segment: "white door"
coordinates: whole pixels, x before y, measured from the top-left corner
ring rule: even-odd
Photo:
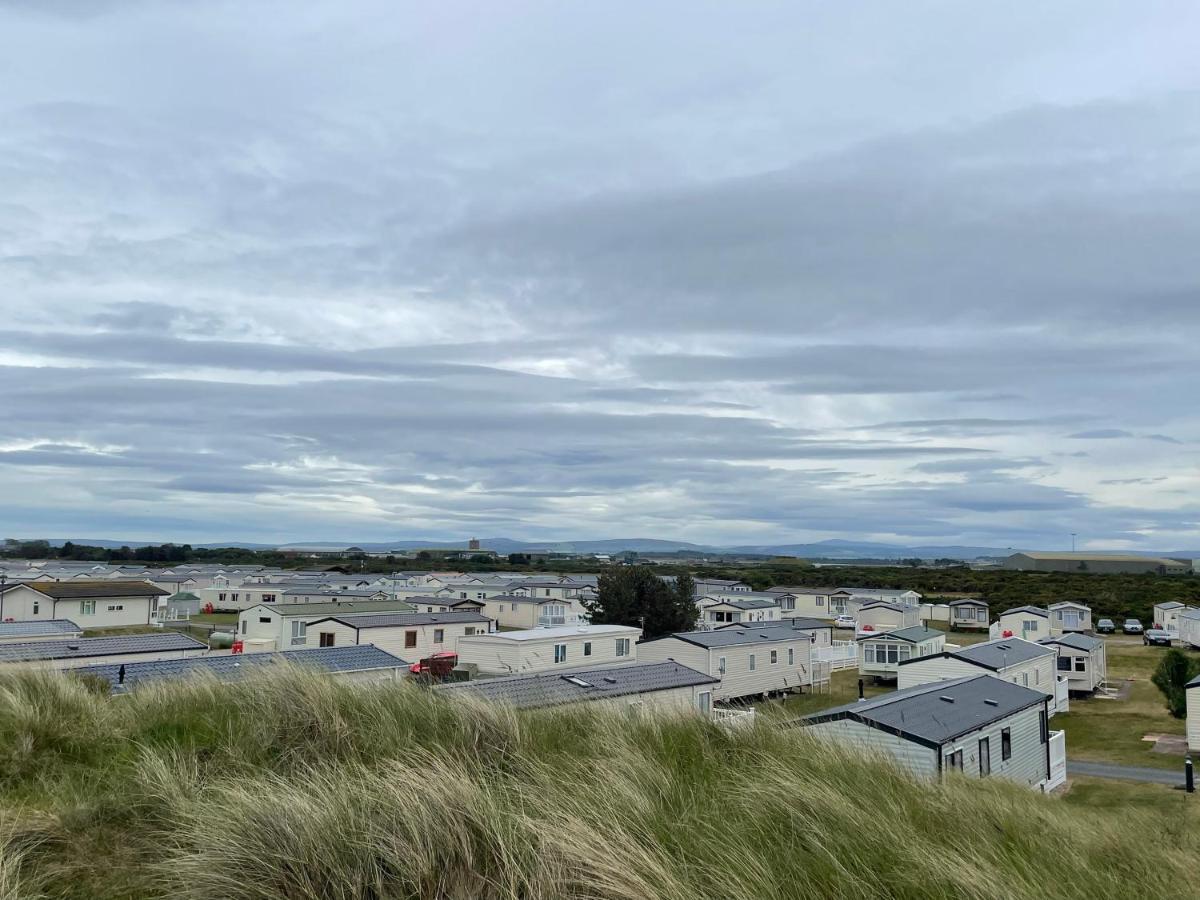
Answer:
[[[698,710],[702,715],[706,716],[710,715],[712,706],[712,693],[706,691],[697,695],[697,704]]]

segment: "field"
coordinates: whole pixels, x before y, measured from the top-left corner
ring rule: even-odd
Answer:
[[[731,733],[700,719],[646,720],[588,710],[517,714],[504,709],[449,705],[444,698],[408,685],[353,687],[309,674],[286,672],[232,686],[199,681],[148,688],[116,701],[96,694],[70,679],[33,672],[0,676],[0,898],[193,898],[199,900],[446,897],[514,900],[692,898],[975,898],[1180,896],[1194,889],[1194,850],[1200,831],[1195,803],[1180,794],[1114,808],[1085,783],[1065,798],[1047,798],[998,780],[919,782],[884,763],[814,743],[804,733],[765,725]]]
[[[1182,770],[1182,756],[1152,752],[1152,743],[1141,740],[1147,733],[1184,734],[1185,724],[1183,720],[1172,718],[1167,711],[1160,691],[1149,680],[1164,651],[1160,648],[1143,646],[1138,638],[1109,637],[1106,641],[1109,680],[1133,678],[1132,690],[1127,700],[1071,699],[1071,712],[1054,717],[1054,726],[1065,730],[1069,758],[1167,769]]]

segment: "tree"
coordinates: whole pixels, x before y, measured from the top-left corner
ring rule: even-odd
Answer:
[[[598,584],[598,595],[596,599],[582,601],[594,624],[616,624],[641,627],[645,638],[650,639],[674,632],[692,630],[696,625],[697,609],[693,595],[694,585],[691,576],[685,573],[677,577],[673,583],[660,578],[647,566],[618,567],[601,575]]]
[[[1174,718],[1186,718],[1186,684],[1200,672],[1200,664],[1178,649],[1170,649],[1164,655],[1152,677],[1152,681],[1165,696],[1167,709]]]

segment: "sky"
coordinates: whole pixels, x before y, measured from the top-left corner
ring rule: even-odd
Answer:
[[[652,537],[721,545],[774,545],[826,539],[1058,549],[1140,549],[1200,548],[1200,53],[1200,6],[1190,2],[757,2],[271,2],[203,0],[0,0],[0,531],[5,536],[273,542]]]

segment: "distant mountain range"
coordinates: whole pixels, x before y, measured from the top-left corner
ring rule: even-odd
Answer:
[[[523,541],[502,537],[480,538],[481,546],[504,555],[535,550],[569,553],[618,553],[625,550],[646,553],[748,554],[823,559],[862,559],[943,558],[969,560],[981,557],[1004,557],[1025,548],[1007,548],[955,545],[906,545],[837,539],[798,544],[720,546],[647,538],[538,542]],[[282,545],[236,541],[193,544],[197,548],[211,549],[229,547],[256,550],[336,550],[353,546],[372,552],[437,548],[467,548],[467,541],[444,541],[399,540],[390,542],[294,542]],[[72,543],[111,548],[142,546],[154,542],[72,538]],[[1199,550],[1176,551],[1119,551],[1137,555],[1200,558]],[[48,539],[52,546],[61,546],[67,539]]]

